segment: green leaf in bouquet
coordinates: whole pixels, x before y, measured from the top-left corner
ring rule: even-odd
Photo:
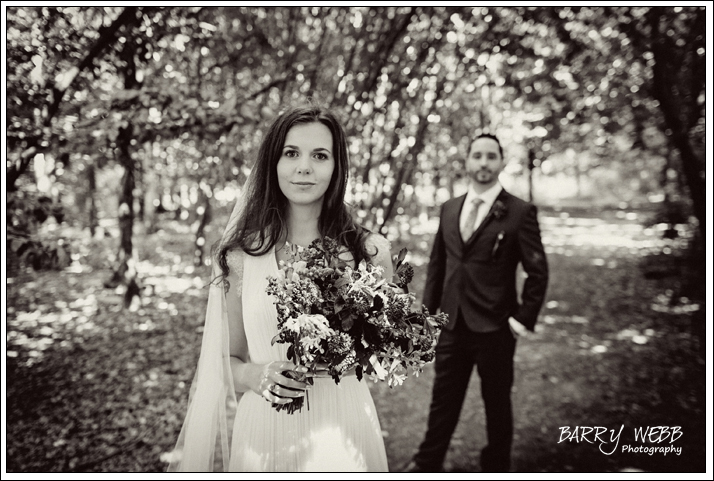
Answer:
[[[406,322],[413,325],[414,324],[418,324],[420,323],[422,319],[422,315],[420,313],[416,312],[410,312],[405,318],[405,322]]]
[[[349,331],[354,325],[354,321],[356,316],[352,313],[350,312],[346,317],[342,319],[342,323],[341,323],[343,331]]]
[[[344,310],[347,305],[347,304],[343,296],[337,296],[335,300],[334,306],[334,310],[337,314],[338,313]]]
[[[358,369],[361,368],[362,373],[368,375],[374,373],[374,369],[369,361],[370,354],[362,350],[358,350],[356,356],[358,367]]]
[[[375,311],[380,311],[382,310],[384,306],[384,302],[381,296],[374,296],[372,302],[372,310]]]
[[[363,329],[364,340],[370,345],[374,346],[382,344],[382,337],[377,327],[370,323],[365,323]]]
[[[348,284],[349,284],[349,279],[348,279],[344,277],[339,277],[334,283],[335,288],[339,288]]]
[[[397,285],[408,292],[408,285],[413,279],[414,273],[414,269],[409,263],[405,262],[397,267],[394,274],[395,282]]]
[[[400,265],[401,265],[405,258],[408,251],[407,248],[403,248],[399,251],[398,255],[393,258],[394,268],[395,266],[395,272]]]

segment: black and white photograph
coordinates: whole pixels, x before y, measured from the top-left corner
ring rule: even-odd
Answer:
[[[712,479],[712,182],[707,173],[712,157],[707,90],[711,86],[712,8],[709,2],[556,4],[270,3],[62,5],[3,1],[6,172],[2,179],[4,230],[3,479],[72,479],[80,473],[104,476],[154,473],[183,479],[212,471],[319,478],[463,479],[569,479],[646,477]]]

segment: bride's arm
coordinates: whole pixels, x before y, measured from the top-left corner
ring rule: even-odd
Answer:
[[[371,253],[376,248],[377,252],[372,259],[372,263],[376,266],[378,265],[383,267],[384,269],[383,277],[389,281],[391,281],[394,274],[391,256],[391,248],[390,243],[384,236],[374,233],[369,236],[367,243],[369,244],[368,251]]]
[[[275,403],[282,404],[289,402],[295,397],[303,396],[306,384],[286,377],[281,372],[295,369],[295,365],[287,361],[283,362],[279,361],[263,364],[257,364],[250,361],[248,345],[244,327],[243,316],[242,294],[243,270],[231,267],[231,271],[227,278],[230,287],[226,293],[226,306],[228,322],[230,362],[235,392],[242,393],[251,390]],[[274,388],[270,391],[270,385],[279,385],[290,389]],[[279,397],[275,396],[276,390]]]
[[[248,347],[243,323],[241,285],[242,272],[232,267],[230,273],[226,279],[229,283],[229,288],[226,293],[226,306],[228,321],[230,362],[235,391],[241,393],[250,390],[251,386],[258,387],[255,379],[259,379],[258,366],[249,362]]]

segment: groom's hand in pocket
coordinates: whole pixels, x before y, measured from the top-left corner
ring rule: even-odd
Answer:
[[[509,324],[509,327],[514,337],[516,338],[527,335],[528,331],[526,327],[514,318],[510,316],[508,320]]]

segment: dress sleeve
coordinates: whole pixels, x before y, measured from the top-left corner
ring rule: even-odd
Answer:
[[[387,238],[379,234],[372,233],[367,239],[365,243],[367,248],[367,252],[372,256],[372,264],[384,266],[384,277],[390,280],[393,276],[393,268],[391,254],[391,243]]]
[[[226,261],[230,270],[228,278],[231,290],[239,295],[242,293],[243,276],[244,266],[244,252],[240,250],[231,250],[226,255]]]
[[[245,331],[243,315],[242,289],[243,285],[245,253],[241,250],[228,252],[226,259],[229,269],[229,273],[227,277],[228,286],[225,290],[226,302],[225,300],[226,310],[225,316],[227,320],[229,344],[228,355],[238,357],[245,362],[249,362],[250,356]]]
[[[227,296],[233,296],[233,291],[242,292],[242,252],[235,256],[229,254],[227,261],[232,267],[228,277],[235,283],[227,294],[223,282],[210,282],[200,356],[190,391],[186,416],[175,447],[168,460],[169,464],[167,470],[171,472],[193,472],[228,471],[231,449],[230,442],[237,401],[230,364],[229,341],[229,310],[227,306]],[[219,272],[218,265],[214,263],[210,279],[215,280]]]
[[[528,329],[533,331],[546,294],[549,275],[548,263],[542,242],[537,215],[537,207],[529,205],[518,233],[518,240],[521,253],[521,262],[527,277],[522,288],[521,297],[522,301],[514,317]]]

